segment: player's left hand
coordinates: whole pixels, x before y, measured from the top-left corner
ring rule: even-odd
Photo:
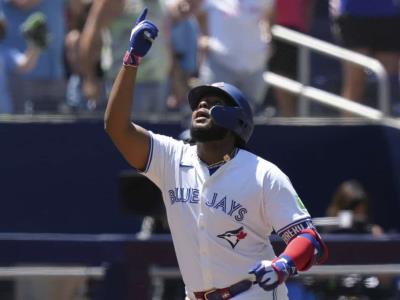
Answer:
[[[278,257],[272,261],[266,260],[261,261],[254,267],[249,271],[249,274],[254,274],[256,283],[258,283],[260,287],[267,291],[273,290],[280,284],[287,280],[291,275],[297,274],[296,268],[292,262],[289,257],[281,256],[283,257]]]
[[[140,15],[136,21],[136,23],[131,32],[129,43],[129,48],[124,58],[124,64],[137,66],[139,64],[142,57],[145,56],[150,49],[154,40],[158,34],[158,29],[156,25],[146,19],[148,9],[146,7]]]

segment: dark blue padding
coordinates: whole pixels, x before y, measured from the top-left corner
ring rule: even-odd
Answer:
[[[0,198],[2,205],[0,216],[3,232],[118,233],[131,233],[137,231],[140,224],[138,217],[122,214],[117,187],[117,178],[121,171],[131,169],[105,132],[101,120],[89,121],[54,123],[0,123],[0,130]],[[290,125],[257,125],[249,144],[250,150],[276,164],[287,174],[312,217],[324,216],[327,207],[336,188],[342,181],[354,178],[358,179],[366,188],[370,196],[374,221],[385,228],[400,231],[400,224],[397,220],[397,213],[400,209],[400,131],[392,128],[378,125],[330,125],[312,126]],[[148,128],[155,132],[177,137],[183,129],[180,125],[165,122],[157,124],[140,123],[143,127]]]

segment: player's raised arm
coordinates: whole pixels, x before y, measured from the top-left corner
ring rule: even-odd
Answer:
[[[134,86],[137,71],[141,58],[146,55],[158,33],[157,27],[151,22],[146,19],[147,9],[146,7],[138,18],[134,27],[132,30],[129,42],[129,48],[123,60],[123,65],[114,83],[107,106],[104,119],[105,125],[105,129],[118,149],[129,163],[134,167],[140,170],[144,169],[148,158],[150,138],[148,132],[141,127],[131,122],[131,116]]]

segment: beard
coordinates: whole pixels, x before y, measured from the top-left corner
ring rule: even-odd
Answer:
[[[220,140],[224,138],[228,134],[228,130],[224,128],[213,123],[210,123],[213,125],[206,127],[193,127],[193,124],[190,128],[191,139],[196,142],[207,142]]]

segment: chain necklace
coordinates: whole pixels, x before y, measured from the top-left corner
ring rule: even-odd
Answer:
[[[218,167],[231,160],[237,154],[238,150],[237,148],[234,148],[232,152],[230,154],[226,154],[223,156],[223,160],[217,162],[212,164],[206,164],[208,169],[210,169]]]

